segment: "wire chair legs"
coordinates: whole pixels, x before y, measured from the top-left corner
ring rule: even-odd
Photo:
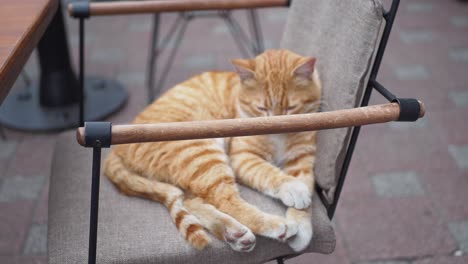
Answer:
[[[97,233],[98,229],[98,219],[99,197],[100,175],[101,151],[101,147],[99,141],[93,148],[93,153],[92,176],[91,196],[90,211],[90,221],[89,240],[88,263],[92,264],[96,263]]]
[[[148,97],[148,103],[151,103],[161,92],[185,33],[189,22],[194,18],[207,17],[219,17],[224,20],[239,50],[244,57],[249,57],[263,52],[264,48],[264,44],[258,16],[256,10],[252,9],[247,11],[247,17],[250,30],[250,36],[248,36],[236,20],[232,17],[231,12],[226,10],[214,11],[181,12],[162,39],[160,36],[160,18],[161,14],[157,13],[153,15],[153,24],[152,33],[150,41],[149,55],[147,67],[147,76],[146,81]],[[166,48],[170,49],[168,57],[163,67],[159,70],[160,74],[156,74],[158,61],[162,52]],[[172,47],[168,47],[170,42]]]
[[[160,14],[155,14],[153,17],[153,30],[151,39],[149,60],[147,70],[148,68],[147,77],[148,103],[151,103],[156,97],[160,93],[170,69],[172,66],[177,52],[185,34],[186,29],[191,18],[181,13],[176,20],[165,37],[164,37],[159,44],[159,28]],[[174,43],[170,50],[169,55],[158,79],[156,79],[155,73],[158,59],[163,50],[167,47],[170,42]]]
[[[85,122],[85,133],[86,137],[85,142],[85,146],[93,149],[91,183],[90,219],[89,240],[88,263],[91,264],[96,264],[97,241],[98,223],[99,200],[100,178],[101,156],[101,148],[110,148],[111,138],[111,122]]]
[[[254,39],[253,45],[254,45],[252,49],[254,50],[255,54],[259,54],[263,52],[264,50],[264,45],[261,28],[257,13],[257,10],[253,9],[247,11],[251,33]]]

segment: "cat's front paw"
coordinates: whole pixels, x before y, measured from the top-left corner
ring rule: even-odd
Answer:
[[[312,225],[309,220],[308,222],[303,222],[298,224],[298,226],[299,232],[293,237],[288,240],[288,243],[291,248],[296,252],[300,252],[306,249],[308,245],[309,245],[313,235],[313,230]]]
[[[269,225],[265,225],[265,226],[269,226],[269,228],[264,228],[266,229],[259,234],[274,239],[275,239],[281,242],[286,242],[297,234],[298,230],[297,226],[298,226],[296,222],[276,217],[270,219],[271,221]]]
[[[285,205],[289,207],[293,207],[297,209],[304,209],[308,207],[311,203],[311,194],[305,184],[299,180],[295,180],[283,184],[280,188],[278,195],[281,200]]]

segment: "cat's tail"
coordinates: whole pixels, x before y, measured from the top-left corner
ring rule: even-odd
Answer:
[[[184,192],[175,186],[142,177],[125,166],[120,157],[111,151],[104,162],[103,170],[105,175],[113,182],[120,191],[128,195],[132,195],[147,198],[164,204],[168,210],[172,219],[182,236],[195,248],[201,250],[210,244],[211,240],[198,219],[183,207]]]

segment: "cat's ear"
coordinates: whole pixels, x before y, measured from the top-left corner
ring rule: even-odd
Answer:
[[[231,62],[235,68],[242,82],[246,82],[250,80],[254,80],[255,76],[255,71],[254,73],[255,67],[251,60],[239,59],[232,59]]]
[[[316,58],[312,57],[308,57],[303,60],[293,71],[293,76],[306,79],[308,80],[312,80],[312,76],[315,69]]]

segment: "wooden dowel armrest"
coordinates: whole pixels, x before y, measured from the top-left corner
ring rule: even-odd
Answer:
[[[116,125],[112,126],[112,132],[111,145],[122,144],[191,139],[214,138],[270,134],[286,133],[350,127],[394,121],[398,120],[400,113],[400,107],[398,103],[383,104],[357,108],[317,113],[294,115],[237,119],[182,122],[150,124],[120,125]],[[84,137],[86,132],[83,127],[77,128],[77,140],[80,145],[85,145]],[[425,113],[424,103],[420,102],[420,110],[419,117],[423,117]]]
[[[93,16],[114,15],[147,13],[168,12],[194,11],[199,10],[218,10],[241,9],[287,6],[290,1],[284,0],[178,0],[160,1],[134,1],[112,2],[105,2],[89,3],[89,15]],[[68,5],[68,11],[71,16],[75,16],[75,7],[83,3],[73,3]]]

